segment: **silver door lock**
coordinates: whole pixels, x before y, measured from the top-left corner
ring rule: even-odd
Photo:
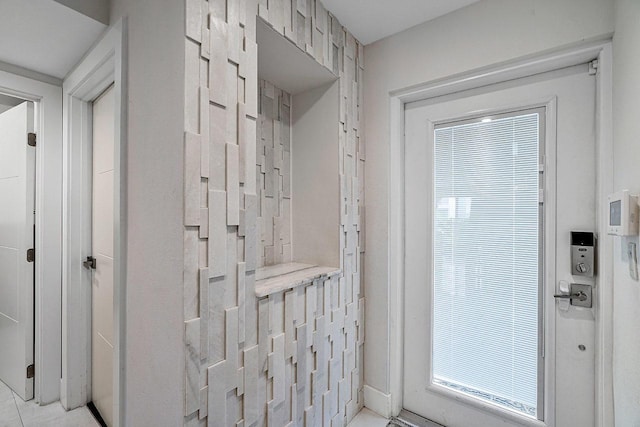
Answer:
[[[592,287],[589,285],[571,283],[569,293],[565,294],[558,294],[554,295],[554,298],[559,299],[569,299],[571,305],[576,306],[590,308],[592,307]]]
[[[594,233],[590,232],[571,232],[571,274],[577,276],[593,277],[596,273],[596,237]]]

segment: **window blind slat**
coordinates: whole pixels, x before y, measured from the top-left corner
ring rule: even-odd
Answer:
[[[490,121],[447,126],[435,129],[434,284],[433,374],[436,382],[486,400],[535,416],[537,401],[539,250],[539,117],[537,113],[527,113]]]

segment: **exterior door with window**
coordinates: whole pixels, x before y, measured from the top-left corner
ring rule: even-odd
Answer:
[[[449,427],[537,425],[590,427],[594,425],[594,387],[595,315],[593,309],[576,307],[554,298],[561,281],[596,286],[594,279],[572,276],[570,261],[570,231],[596,231],[595,112],[596,79],[586,64],[550,73],[406,105],[405,174],[405,295],[404,408]]]

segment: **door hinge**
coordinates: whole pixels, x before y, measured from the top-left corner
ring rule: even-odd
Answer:
[[[28,249],[27,252],[26,259],[27,257],[27,262],[34,262],[35,260],[35,249],[31,248],[32,249]]]
[[[26,371],[27,379],[34,378],[35,374],[35,369],[34,364],[32,364],[27,366]]]
[[[598,70],[598,61],[596,58],[589,63],[589,72],[588,70],[589,75],[596,75]]]
[[[29,146],[35,147],[36,145],[36,133],[31,133],[31,131],[28,135],[27,142]]]
[[[544,191],[545,190],[541,189],[539,191],[539,203],[542,204],[544,203]]]

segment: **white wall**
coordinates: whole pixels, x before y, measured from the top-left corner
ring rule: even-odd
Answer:
[[[126,81],[128,88],[128,120],[126,180],[127,220],[126,295],[125,372],[125,426],[176,426],[182,423],[184,392],[183,297],[183,195],[184,63],[184,2],[172,0],[113,0],[111,11],[111,23],[124,16],[128,18],[128,70]]]
[[[613,49],[614,61],[614,92],[613,96],[614,110],[614,189],[628,189],[635,193],[640,193],[640,101],[640,2],[636,0],[615,0],[615,32]],[[616,426],[640,426],[640,336],[638,329],[640,322],[640,283],[631,279],[628,273],[627,259],[623,245],[630,241],[638,243],[638,239],[614,238],[614,368],[614,401]]]
[[[334,125],[339,119],[339,82],[334,82],[293,96],[292,109],[292,186],[293,240],[293,261],[335,267],[340,267],[340,184],[339,133]]]
[[[365,47],[366,68],[364,101],[365,109],[365,134],[367,146],[366,191],[366,220],[367,240],[376,244],[368,244],[365,262],[365,282],[367,336],[365,347],[365,383],[380,392],[389,394],[389,311],[388,298],[390,286],[399,285],[388,281],[388,198],[393,189],[389,189],[389,92],[394,90],[451,76],[456,74],[594,38],[606,36],[613,31],[613,0],[484,0],[470,6]]]

